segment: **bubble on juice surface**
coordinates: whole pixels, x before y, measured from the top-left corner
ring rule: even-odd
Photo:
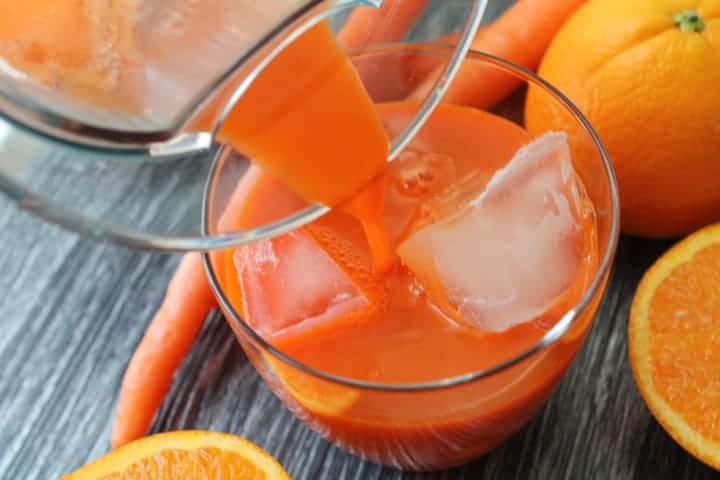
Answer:
[[[388,171],[390,180],[388,188],[384,213],[384,223],[389,236],[393,242],[401,238],[417,217],[423,203],[429,199],[450,187],[456,180],[455,160],[450,156],[422,151],[408,146],[390,165]]]
[[[299,230],[271,239],[267,239],[238,248],[234,255],[234,262],[243,293],[243,308],[247,323],[267,339],[277,336],[290,334],[362,309],[368,302],[351,280],[305,231]]]
[[[414,197],[425,197],[439,192],[451,184],[455,178],[455,167],[453,159],[446,155],[425,152],[408,148],[401,153],[396,161],[391,164],[389,170],[392,181],[399,192],[404,195]]]
[[[439,306],[464,322],[487,331],[502,331],[542,315],[572,283],[578,273],[584,253],[584,236],[582,220],[590,207],[583,195],[583,188],[573,171],[566,133],[547,133],[519,150],[507,165],[493,175],[483,191],[464,204],[455,205],[453,214],[420,229],[398,248],[398,252],[404,262]],[[448,204],[442,207],[448,212]]]

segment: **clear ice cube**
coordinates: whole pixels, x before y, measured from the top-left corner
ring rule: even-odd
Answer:
[[[502,331],[524,322],[531,321],[546,311],[569,286],[577,275],[582,256],[581,187],[573,171],[566,133],[547,133],[519,150],[507,165],[495,173],[483,191],[468,202],[453,208],[454,213],[422,228],[409,237],[397,250],[404,264],[413,272],[424,289],[439,307],[464,322],[485,331]]]
[[[368,302],[351,280],[333,260],[305,231],[299,230],[271,239],[264,240],[240,247],[234,252],[234,262],[243,293],[243,308],[247,322],[265,338],[291,334],[340,317],[367,306]]]

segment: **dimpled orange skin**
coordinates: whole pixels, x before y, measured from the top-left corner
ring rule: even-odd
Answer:
[[[552,42],[539,69],[539,74],[562,91],[587,117],[597,131],[613,162],[620,186],[623,232],[650,237],[668,237],[684,234],[720,218],[720,0],[590,0],[571,17]],[[556,111],[538,89],[530,89],[526,107],[526,124],[531,133],[553,129],[574,131],[567,114]],[[702,30],[681,31],[673,16],[689,11],[697,13],[703,23]]]

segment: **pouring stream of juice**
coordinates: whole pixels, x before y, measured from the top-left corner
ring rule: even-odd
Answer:
[[[339,208],[357,218],[362,224],[373,255],[374,270],[381,272],[392,266],[393,254],[382,222],[389,141],[375,109],[352,65],[336,42],[327,24],[322,23],[309,30],[283,51],[262,73],[239,100],[220,130],[219,136],[291,188],[305,200]]]

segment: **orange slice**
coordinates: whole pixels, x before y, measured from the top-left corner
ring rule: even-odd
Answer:
[[[100,458],[61,478],[60,480],[82,480],[109,479],[116,480],[141,478],[151,480],[166,480],[185,478],[201,479],[206,478],[231,478],[235,480],[252,479],[281,480],[290,480],[289,474],[267,453],[254,444],[242,438],[222,433],[197,431],[179,431],[153,435],[128,444]]]
[[[685,449],[700,460],[716,469],[720,469],[720,395],[720,305],[717,294],[720,289],[720,223],[701,230],[683,240],[662,256],[646,273],[639,286],[631,309],[629,327],[629,357],[637,385],[649,408],[662,427]]]
[[[285,364],[269,355],[263,355],[270,369],[285,392],[304,408],[316,414],[328,416],[336,416],[342,414],[355,404],[360,394],[358,390],[347,386],[332,383],[300,371],[289,365]]]

